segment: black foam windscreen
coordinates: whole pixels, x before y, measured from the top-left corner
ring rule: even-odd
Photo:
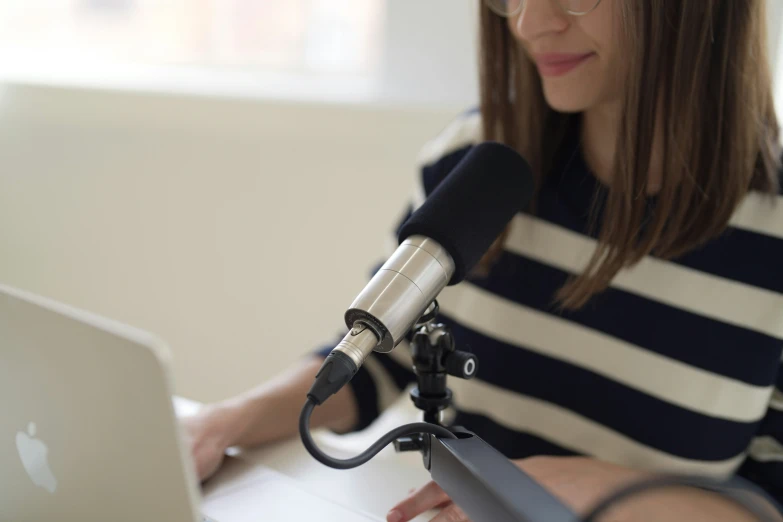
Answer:
[[[469,152],[435,189],[420,208],[416,210],[400,229],[398,237],[400,243],[410,236],[419,235],[428,237],[436,241],[449,252],[455,263],[455,272],[449,284],[457,284],[465,278],[499,236],[515,214],[528,206],[534,191],[534,180],[530,166],[517,152],[505,145],[493,142],[485,142],[472,148]]]

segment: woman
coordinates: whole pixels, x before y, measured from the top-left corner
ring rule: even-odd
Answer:
[[[458,411],[455,422],[476,432],[579,512],[622,485],[652,472],[675,472],[723,477],[737,473],[755,482],[781,500],[783,493],[783,396],[777,388],[783,331],[783,213],[780,198],[778,130],[767,63],[763,0],[485,0],[481,8],[481,111],[463,115],[424,149],[419,204],[478,140],[506,141],[525,156],[539,177],[534,209],[517,215],[468,282],[446,290],[439,299],[444,321],[451,325],[459,346],[472,348],[482,362],[477,380],[451,382]],[[296,434],[297,411],[321,362],[315,358],[278,381],[211,408],[188,424],[201,477],[214,473],[229,445],[253,446]],[[342,431],[365,428],[411,379],[409,355],[400,347],[390,355],[371,358],[351,384],[315,411],[314,423]],[[616,520],[741,520],[744,515],[707,493],[676,492],[638,499],[617,510]],[[390,511],[388,521],[401,522],[434,507],[443,507],[437,521],[463,520],[462,515],[437,486],[430,483]]]

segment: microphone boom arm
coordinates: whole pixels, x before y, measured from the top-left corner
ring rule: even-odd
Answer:
[[[504,456],[476,435],[468,431],[452,431],[457,435],[457,439],[442,439],[429,434],[429,470],[432,478],[467,515],[475,522],[575,522],[580,519],[571,510]]]

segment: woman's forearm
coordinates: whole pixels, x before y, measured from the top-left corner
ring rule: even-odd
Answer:
[[[225,401],[218,406],[230,410],[237,423],[231,428],[230,446],[253,447],[294,436],[298,431],[298,419],[308,391],[322,362],[320,358],[314,357],[298,365],[273,380],[230,400]],[[350,430],[358,422],[358,409],[355,397],[350,387],[346,386],[322,405],[315,409],[312,418],[312,427],[327,427],[338,432]]]
[[[653,472],[631,468],[587,457],[533,457],[513,461],[525,472],[578,513],[585,515],[605,499],[634,484],[643,483],[656,477]],[[662,522],[677,521],[700,522],[741,522],[757,520],[745,509],[714,493],[692,488],[679,487],[666,489],[654,489],[631,496],[617,503],[598,520],[617,522]],[[762,500],[772,519],[783,521],[772,506]]]
[[[682,488],[663,491],[659,490],[641,494],[637,497],[630,498],[627,502],[618,504],[617,508],[610,512],[615,514],[614,518],[608,514],[601,520],[616,520],[620,522],[661,522],[672,521],[707,522],[754,522],[758,520],[750,512],[731,501],[711,492]],[[761,504],[768,512],[773,520],[783,520],[774,508],[759,497]]]

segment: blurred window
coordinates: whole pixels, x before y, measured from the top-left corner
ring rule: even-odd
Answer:
[[[0,67],[15,64],[38,67],[53,65],[96,63],[234,68],[296,73],[370,75],[376,73],[381,57],[385,0],[0,0]]]

